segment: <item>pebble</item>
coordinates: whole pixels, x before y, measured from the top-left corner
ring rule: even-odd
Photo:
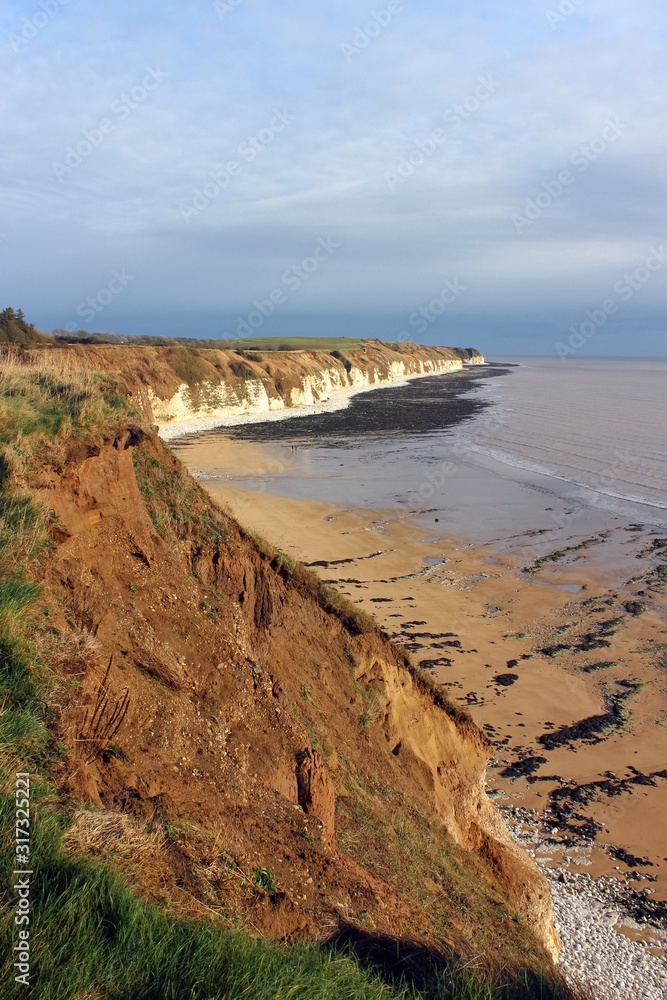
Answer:
[[[667,960],[650,953],[649,948],[662,948],[667,954],[667,935],[664,930],[646,922],[641,925],[642,933],[652,937],[651,942],[631,940],[615,928],[620,921],[631,927],[634,923],[623,916],[619,903],[617,882],[609,877],[594,878],[583,872],[572,873],[564,869],[550,868],[538,851],[544,842],[537,832],[539,824],[538,817],[529,815],[530,810],[512,810],[504,808],[502,812],[506,823],[519,843],[530,853],[550,883],[556,927],[561,938],[562,948],[559,964],[565,976],[573,985],[582,984],[590,986],[597,1000],[667,1000]]]
[[[595,890],[595,881],[588,875],[578,875],[576,880],[558,881],[554,869],[542,869],[550,879],[556,926],[561,937],[562,951],[559,963],[567,978],[574,983],[581,982],[590,985],[597,1000],[667,1000],[667,961],[650,954],[645,943],[633,941],[614,929],[619,917],[618,907],[605,899],[604,889]],[[663,939],[654,942],[667,949],[667,937],[655,927],[655,934]]]

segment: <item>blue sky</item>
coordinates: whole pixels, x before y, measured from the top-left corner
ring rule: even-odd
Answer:
[[[0,303],[20,307],[43,329],[72,326],[117,332],[222,337],[252,330],[261,335],[335,333],[478,346],[490,354],[563,352],[663,355],[667,296],[667,132],[665,128],[667,11],[660,0],[516,0],[437,3],[426,0],[339,0],[334,4],[232,0],[94,4],[85,0],[9,0],[0,15],[5,84],[0,101],[4,153],[0,167]]]

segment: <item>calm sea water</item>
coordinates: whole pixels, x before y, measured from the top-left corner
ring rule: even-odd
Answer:
[[[289,496],[430,515],[439,533],[485,540],[572,526],[574,520],[581,531],[598,529],[608,521],[644,524],[662,530],[667,528],[667,361],[514,359],[507,367],[457,375],[437,376],[353,397],[347,410],[218,430],[213,435],[259,440],[288,466],[281,470],[234,478],[239,485]]]
[[[589,501],[600,503],[603,496],[639,503],[651,517],[651,510],[667,512],[667,361],[587,360],[562,362],[549,359],[523,360],[507,379],[489,381],[477,389],[477,395],[494,404],[471,430],[471,447],[499,462],[580,485],[592,494]]]

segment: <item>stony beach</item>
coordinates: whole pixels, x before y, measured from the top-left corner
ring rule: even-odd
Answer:
[[[664,924],[656,927],[644,918],[641,924],[636,920],[636,908],[628,899],[626,885],[614,878],[605,875],[594,879],[584,871],[554,869],[545,860],[554,844],[540,835],[538,814],[528,810],[511,810],[504,807],[501,811],[507,824],[520,844],[529,852],[550,882],[556,922],[562,945],[560,964],[570,980],[590,986],[597,1000],[663,1000],[667,993],[667,966],[664,959],[667,948],[667,934]],[[569,863],[574,866],[586,860],[586,851],[570,856]]]
[[[373,511],[276,496],[270,486],[288,470],[292,455],[253,442],[227,441],[223,449],[203,439],[190,441],[180,452],[213,496],[228,506],[242,522],[303,561],[375,616],[387,631],[444,685],[455,700],[467,707],[494,745],[488,782],[514,832],[550,876],[563,948],[562,965],[573,977],[591,982],[601,999],[664,996],[667,895],[664,837],[656,819],[667,806],[667,774],[664,770],[667,693],[660,657],[664,641],[665,604],[661,587],[651,590],[647,610],[637,617],[626,610],[631,595],[619,570],[627,564],[630,538],[636,575],[651,576],[662,557],[658,534],[621,524],[589,536],[596,541],[583,545],[580,537],[569,539],[574,553],[525,572],[526,564],[548,555],[550,548],[531,549],[530,538],[490,547],[466,540],[438,538],[439,515]],[[263,472],[259,490],[253,477]]]

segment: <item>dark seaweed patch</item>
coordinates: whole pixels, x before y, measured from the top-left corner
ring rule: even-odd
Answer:
[[[611,668],[617,666],[616,661],[597,661],[581,668],[582,672],[587,673],[591,673]]]
[[[638,617],[644,613],[646,609],[646,605],[642,602],[633,600],[624,602],[623,608],[626,612],[634,617]]]
[[[629,867],[633,868],[642,867],[656,867],[649,859],[635,856],[629,853],[620,847],[609,846],[606,851],[614,858],[620,861]]]
[[[521,777],[527,777],[531,775],[547,762],[547,758],[539,756],[530,756],[518,761],[513,764],[506,767],[500,772],[501,776],[514,780]]]
[[[630,681],[618,681],[623,689],[609,697],[607,712],[592,716],[568,726],[564,726],[552,732],[545,733],[538,737],[536,741],[548,750],[552,750],[562,746],[568,746],[575,742],[598,743],[612,731],[620,729],[627,719],[626,701],[639,689],[640,685]]]
[[[514,673],[502,673],[494,676],[493,680],[495,684],[501,687],[510,687],[519,679],[519,675]]]

